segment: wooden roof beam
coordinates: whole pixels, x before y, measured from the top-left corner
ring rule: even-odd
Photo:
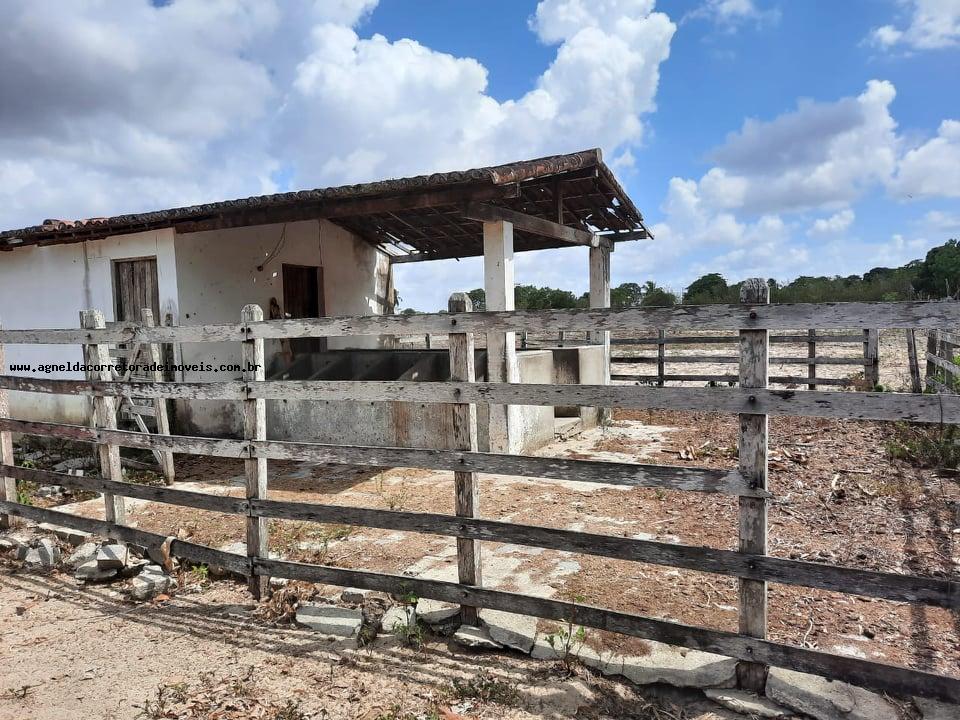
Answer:
[[[490,222],[501,221],[511,222],[516,229],[571,244],[592,247],[599,247],[600,239],[593,233],[505,208],[477,202],[469,202],[464,205],[463,217],[482,222]]]

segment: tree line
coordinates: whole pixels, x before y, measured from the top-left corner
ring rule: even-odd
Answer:
[[[801,276],[788,283],[769,280],[772,302],[784,303],[803,302],[892,301],[919,299],[939,299],[960,296],[960,243],[954,238],[941,245],[931,249],[923,260],[917,259],[895,268],[876,267],[861,275],[837,276]],[[679,303],[692,304],[738,303],[741,282],[730,283],[719,273],[707,273],[691,283],[681,297],[649,280],[642,284],[630,282],[611,288],[611,306],[616,308],[672,306]],[[517,309],[556,309],[590,307],[588,294],[577,295],[568,290],[519,284],[515,289],[515,304]],[[475,310],[486,310],[484,289],[478,288],[469,292]]]

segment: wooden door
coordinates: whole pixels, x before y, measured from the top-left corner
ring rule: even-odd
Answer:
[[[322,317],[325,315],[322,267],[282,264],[283,295],[283,313],[285,318],[315,318]],[[321,351],[326,349],[326,338],[296,338],[291,341],[290,349],[295,354]]]
[[[115,317],[117,321],[141,322],[141,309],[151,308],[158,323],[162,323],[159,304],[157,264],[156,258],[140,258],[142,259],[114,261]]]

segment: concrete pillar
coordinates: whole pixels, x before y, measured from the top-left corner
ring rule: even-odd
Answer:
[[[608,246],[590,247],[589,252],[589,303],[591,308],[610,308],[610,256],[612,249],[612,244]],[[603,384],[610,385],[610,332],[605,330],[593,330],[591,334],[591,343],[604,346],[603,355],[604,376]],[[609,409],[597,407],[598,421],[602,424],[609,420]]]
[[[499,221],[483,222],[484,254],[484,285],[487,311],[511,311],[515,309],[514,276],[513,224],[509,222]],[[515,332],[499,333],[487,333],[487,355],[488,377],[490,382],[519,382],[519,372],[516,354]],[[517,452],[519,448],[519,406],[490,405],[489,410],[489,452]]]

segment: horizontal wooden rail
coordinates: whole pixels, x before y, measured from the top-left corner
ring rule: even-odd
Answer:
[[[512,592],[467,586],[449,582],[276,560],[255,559],[253,571],[271,576],[400,594],[409,594],[456,604],[475,606],[551,619],[689,648],[838,679],[880,691],[903,695],[917,695],[955,703],[960,702],[960,679],[876,662],[757,639],[729,632],[698,627],[558,600],[534,597]]]
[[[863,358],[821,356],[812,358],[808,357],[782,357],[770,356],[769,361],[770,365],[791,365],[829,364],[836,365],[856,365],[863,366],[864,362]],[[662,361],[666,363],[686,363],[690,364],[701,363],[736,364],[740,360],[739,356],[705,356],[701,355],[687,356],[676,356],[666,355]],[[661,360],[655,356],[613,356],[610,361],[615,364],[658,364]]]
[[[931,329],[960,326],[960,303],[948,301],[914,301],[910,302],[868,302],[764,305],[728,304],[647,308],[542,310],[316,318],[261,321],[243,324],[163,327],[148,327],[132,324],[101,329],[1,330],[1,344],[24,344],[189,343],[193,342],[238,341],[255,338],[273,339],[367,335],[422,335],[426,333],[540,331],[549,328],[577,331],[606,331],[678,329],[740,330],[745,329],[788,330],[815,325],[819,329],[862,327]]]
[[[949,344],[954,345],[960,346],[960,334],[943,330],[938,331],[940,339],[944,342]]]
[[[66,438],[77,441],[114,444],[125,447],[221,457],[284,459],[388,468],[401,467],[487,473],[638,487],[656,487],[678,490],[724,493],[747,496],[763,496],[768,494],[752,487],[737,470],[712,469],[682,466],[655,465],[447,450],[386,447],[357,447],[286,441],[243,441],[184,436],[168,436],[126,431],[109,431],[80,426],[15,420],[0,418],[0,429],[29,435]]]
[[[910,576],[777,558],[764,555],[610,536],[590,533],[428,513],[407,512],[270,500],[252,500],[251,513],[266,517],[360,526],[467,538],[476,540],[515,544],[677,567],[697,571],[822,589],[904,602],[910,601],[948,608],[960,608],[960,583],[941,579]]]
[[[3,476],[12,477],[18,480],[50,485],[58,485],[126,497],[230,514],[247,514],[249,507],[246,500],[224,496],[121,481],[114,481],[94,476],[81,476],[17,466],[1,465]]]
[[[659,337],[631,338],[611,338],[611,345],[648,345],[657,346],[661,344],[739,344],[739,336],[732,335],[728,336],[666,336],[662,341]],[[813,336],[796,334],[790,335],[771,335],[768,340],[772,343],[783,343],[787,344],[815,342],[822,343],[863,343],[862,333],[855,335],[817,335]]]
[[[811,378],[804,376],[770,376],[767,382],[777,384],[810,384],[840,386],[852,386],[855,381],[849,378]],[[663,381],[684,381],[689,382],[696,381],[738,383],[739,375],[727,374],[664,374]],[[657,382],[661,377],[653,375],[611,374],[611,379],[618,381]]]
[[[806,391],[767,389],[574,385],[392,381],[293,381],[181,383],[123,383],[76,381],[0,376],[0,389],[63,394],[241,400],[251,398],[328,401],[506,404],[544,406],[587,406],[762,414],[785,416],[904,421],[928,423],[960,423],[960,396],[948,396],[901,393]]]
[[[160,534],[141,530],[125,525],[118,525],[105,521],[83,517],[69,513],[10,502],[0,502],[0,512],[41,523],[51,523],[59,526],[72,528],[146,548],[160,545],[166,538]],[[187,559],[195,563],[217,566],[236,573],[246,575],[250,573],[250,563],[248,557],[173,538],[170,548],[171,556]]]

